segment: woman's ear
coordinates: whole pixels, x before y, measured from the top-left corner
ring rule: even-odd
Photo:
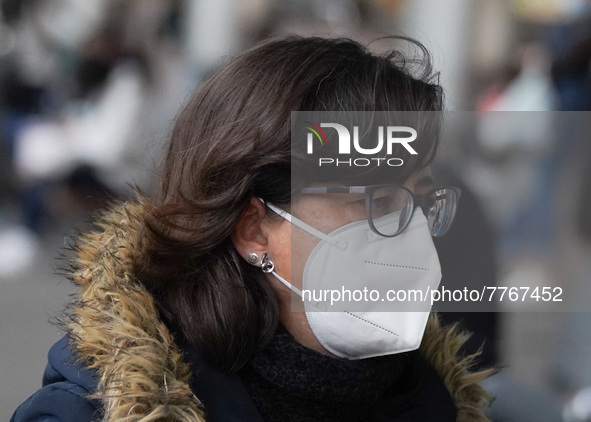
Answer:
[[[248,258],[250,253],[256,253],[260,258],[267,249],[268,241],[265,235],[262,227],[266,212],[266,208],[260,200],[253,197],[244,215],[235,228],[232,238],[233,243],[235,248],[242,258],[249,262]]]

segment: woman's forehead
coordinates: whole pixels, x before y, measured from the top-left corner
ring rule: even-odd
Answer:
[[[411,190],[430,187],[434,185],[434,179],[429,165],[428,166],[414,173],[402,183],[395,183],[391,180],[379,178],[376,178],[375,183],[370,183],[374,185],[383,184],[393,184],[402,185],[411,189]],[[324,182],[315,182],[308,185],[310,187],[317,187],[324,186],[328,187],[339,186],[351,186],[355,183],[347,183],[335,181],[328,181]]]
[[[435,182],[429,165],[419,171],[412,174],[403,184],[403,185],[412,189],[416,189],[427,188],[433,186]]]

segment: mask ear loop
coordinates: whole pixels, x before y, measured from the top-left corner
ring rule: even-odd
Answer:
[[[332,237],[325,234],[290,214],[286,211],[279,208],[269,203],[267,203],[260,198],[258,198],[261,202],[286,220],[307,232],[311,235],[324,241],[332,245],[341,249],[346,249],[347,245],[346,242],[338,241]]]
[[[288,212],[262,200],[261,198],[257,198],[266,206],[286,220],[302,229],[312,235],[323,240],[332,245],[345,250],[347,246],[346,242],[341,241],[337,241],[333,238],[323,233],[288,213]],[[264,273],[270,273],[285,286],[299,296],[302,300],[304,300],[302,291],[286,280],[274,271],[274,263],[269,258],[266,251],[261,259],[261,268]],[[319,309],[317,305],[310,305],[320,311],[326,311],[326,309]]]
[[[297,294],[298,296],[303,297],[301,291],[286,280],[274,271],[274,263],[270,259],[266,251],[260,261],[262,273],[270,273],[289,289]]]
[[[267,253],[265,252],[261,260],[261,268],[264,273],[270,273],[276,278],[285,286],[296,294],[304,301],[302,291],[294,286],[274,271],[274,264],[269,258]],[[310,305],[314,308],[319,311],[326,311],[326,309],[321,309],[316,305]]]

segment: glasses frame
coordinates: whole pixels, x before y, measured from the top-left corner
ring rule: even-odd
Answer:
[[[371,213],[371,205],[370,201],[373,193],[377,190],[384,188],[399,188],[405,190],[409,194],[410,202],[411,215],[417,207],[420,207],[427,217],[428,211],[424,207],[427,198],[439,190],[444,189],[453,190],[457,197],[456,202],[451,219],[452,224],[455,219],[455,215],[461,194],[460,188],[445,185],[436,187],[421,195],[414,194],[411,190],[404,186],[392,184],[382,184],[380,185],[354,186],[337,186],[329,187],[325,186],[315,187],[307,187],[300,190],[300,194],[317,194],[340,193],[365,194],[365,206],[366,218],[373,232],[383,237],[395,237],[402,233],[409,225],[411,218],[407,219],[399,230],[392,235],[386,235],[378,231],[374,225]],[[439,237],[444,235],[436,236],[432,234],[433,237]]]

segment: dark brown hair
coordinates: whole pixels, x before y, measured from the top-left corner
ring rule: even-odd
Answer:
[[[419,66],[396,51],[383,55],[374,55],[358,43],[348,39],[288,36],[267,41],[245,52],[220,69],[196,91],[175,122],[161,172],[161,186],[149,209],[143,234],[144,254],[136,269],[138,277],[154,295],[164,321],[215,365],[227,370],[237,370],[245,364],[253,352],[268,343],[277,328],[279,303],[275,293],[258,268],[248,265],[235,251],[230,237],[254,195],[279,206],[287,206],[290,201],[290,112],[296,110],[391,110],[436,111],[442,109],[441,88],[431,81],[433,76],[428,53],[420,43],[406,39],[423,51]],[[437,140],[423,141],[421,159],[403,170],[409,174],[427,165],[436,151]],[[412,76],[417,67],[423,73]]]

